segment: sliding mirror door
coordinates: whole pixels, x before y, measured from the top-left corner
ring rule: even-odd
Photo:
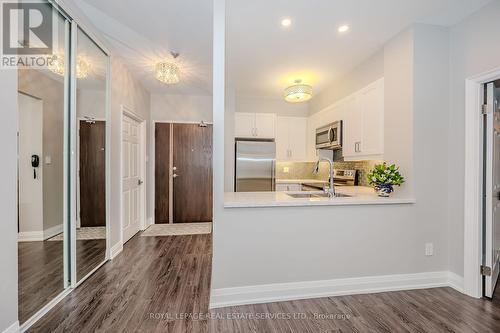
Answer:
[[[76,231],[76,277],[78,282],[105,261],[106,257],[107,244],[106,239],[107,235],[106,188],[106,140],[108,57],[79,27],[76,34],[76,53],[74,57],[76,64],[76,123],[78,136],[77,141],[77,190]]]
[[[18,292],[19,298],[18,315],[20,324],[25,323],[45,306],[59,295],[69,286],[68,261],[68,197],[66,176],[69,169],[68,139],[69,117],[68,97],[69,67],[65,57],[69,55],[69,22],[48,3],[42,7],[53,19],[54,28],[53,33],[54,44],[51,56],[53,61],[44,66],[36,67],[27,67],[18,69],[18,218]]]

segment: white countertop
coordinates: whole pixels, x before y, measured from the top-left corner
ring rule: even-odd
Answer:
[[[276,179],[276,183],[279,184],[301,184],[305,183],[314,184],[323,184],[328,183],[328,180],[308,179]]]
[[[337,193],[351,195],[351,197],[325,198],[293,198],[286,193],[309,193],[307,192],[225,192],[224,207],[229,208],[273,207],[315,206],[356,205],[374,205],[397,204],[411,204],[417,202],[412,198],[397,198],[397,192],[388,198],[384,198],[378,197],[372,187],[351,186],[336,187]]]

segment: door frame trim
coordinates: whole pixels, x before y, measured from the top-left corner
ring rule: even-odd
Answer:
[[[482,223],[483,215],[482,207],[483,203],[482,192],[483,194],[483,150],[482,143],[484,130],[482,119],[482,106],[484,103],[484,96],[482,92],[482,86],[486,83],[493,81],[500,78],[500,68],[497,68],[469,78],[465,80],[465,150],[464,195],[464,293],[472,297],[481,298],[483,293],[482,286],[482,277],[480,273],[480,267],[482,263],[482,251],[483,241],[482,237],[483,229]]]
[[[148,227],[147,222],[147,209],[146,194],[148,189],[147,186],[147,162],[146,164],[147,156],[147,146],[146,121],[143,117],[134,112],[131,107],[121,104],[120,121],[120,181],[119,185],[120,189],[120,210],[119,214],[120,236],[120,243],[122,247],[124,243],[123,226],[123,161],[122,157],[123,147],[123,120],[124,116],[131,118],[139,123],[140,139],[140,151],[139,155],[140,165],[140,178],[143,179],[143,185],[140,191],[141,213],[140,212],[139,230],[142,231]]]

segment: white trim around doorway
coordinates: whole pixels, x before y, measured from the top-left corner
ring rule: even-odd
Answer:
[[[483,150],[482,145],[483,135],[482,106],[484,102],[484,97],[482,88],[483,84],[493,81],[500,78],[500,68],[498,68],[467,79],[465,83],[466,92],[465,107],[465,164],[464,205],[464,293],[472,297],[478,298],[482,297],[482,280],[480,272],[480,267],[482,263],[482,237],[483,229],[482,225],[483,213],[482,199],[483,189]]]

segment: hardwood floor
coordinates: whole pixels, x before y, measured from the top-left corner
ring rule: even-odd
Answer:
[[[206,312],[208,308],[211,271],[211,235],[174,236],[168,237],[141,237],[137,235],[124,245],[123,253],[105,265],[63,300],[36,324],[31,328],[31,332],[200,332],[208,330],[208,321],[169,320],[155,319],[159,317],[164,319],[170,314]]]
[[[46,315],[32,328],[31,332],[243,332],[482,332],[500,332],[500,289],[494,301],[472,299],[449,288],[444,288],[337,297],[243,306],[208,311],[211,268],[211,235],[174,236],[164,237],[141,237],[137,235],[125,245],[123,253],[105,265]],[[186,319],[185,314],[194,314],[195,318]],[[195,317],[201,313],[201,318]]]
[[[19,322],[23,323],[64,290],[63,251],[63,241],[40,241],[38,242],[18,242],[18,270],[19,274],[18,278],[19,286],[18,294],[19,298]],[[96,240],[77,240],[77,278],[83,277],[105,259],[105,255],[106,241],[101,239]]]
[[[41,241],[39,242],[18,242],[18,275],[19,319],[20,323],[24,322],[34,314],[42,307],[64,290],[63,261],[63,241]]]

